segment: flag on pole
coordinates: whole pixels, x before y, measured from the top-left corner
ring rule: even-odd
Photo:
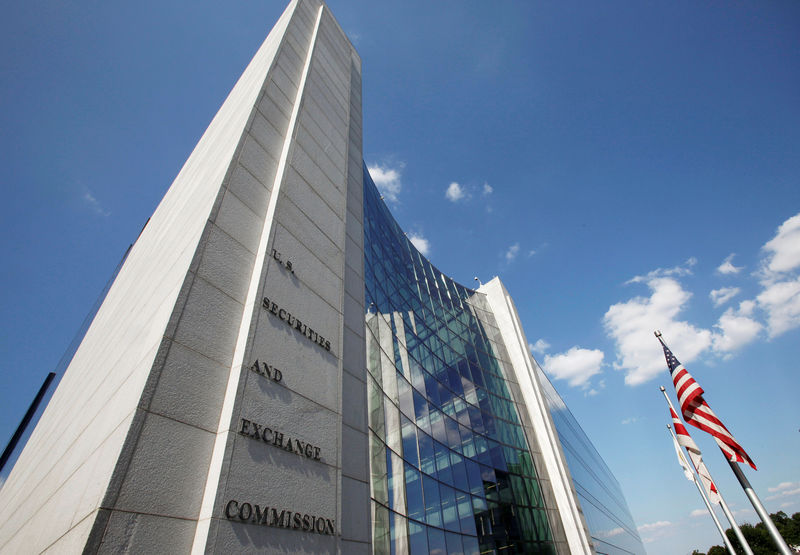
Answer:
[[[681,446],[686,448],[711,502],[718,504],[720,503],[720,497],[718,491],[702,458],[701,452],[689,434],[687,430],[674,410],[670,406],[670,411],[673,423],[673,427],[677,438],[677,443]]]
[[[658,338],[662,345],[667,363],[680,404],[684,421],[712,435],[725,456],[732,462],[746,462],[755,470],[756,466],[745,451],[714,413],[703,398],[704,391],[668,348],[662,339],[660,333],[656,333]]]
[[[688,462],[685,457],[681,448],[673,435],[673,442],[676,453],[679,463],[683,470],[685,476],[689,481],[694,482],[693,474]]]

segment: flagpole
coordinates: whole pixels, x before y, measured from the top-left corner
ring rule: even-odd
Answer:
[[[778,531],[774,523],[750,484],[748,480],[739,467],[737,463],[731,461],[725,457],[754,508],[766,527],[773,541],[782,555],[793,555],[785,541]]]
[[[736,536],[739,543],[742,547],[746,555],[754,555],[740,528],[736,522],[732,514],[722,496],[718,486],[717,487],[717,494],[720,501],[720,505]],[[660,385],[660,389],[672,411],[677,413],[674,408],[664,387]],[[694,459],[690,455],[689,459],[698,474],[700,473],[694,463]],[[706,466],[709,477],[713,480]]]
[[[736,555],[736,553],[722,526],[713,510],[704,490],[694,473],[691,473],[692,479],[698,490],[722,538],[727,549],[731,555]],[[678,445],[677,439],[671,426],[668,423],[667,427],[676,445]]]

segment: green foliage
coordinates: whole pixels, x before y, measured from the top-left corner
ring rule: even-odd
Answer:
[[[760,522],[754,526],[747,523],[741,524],[740,528],[745,539],[755,555],[772,555],[778,553],[764,524]],[[770,515],[770,516],[780,534],[789,545],[800,545],[800,512],[794,513],[790,518],[782,511]],[[733,530],[730,528],[726,530],[726,535],[733,546],[737,554],[743,555],[744,552]],[[707,555],[726,555],[727,551],[723,546],[715,545],[708,550]]]

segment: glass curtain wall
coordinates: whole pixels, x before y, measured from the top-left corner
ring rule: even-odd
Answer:
[[[597,553],[613,555],[634,554],[644,554],[645,550],[619,484],[601,457],[544,373],[537,364],[537,372],[541,386],[557,431],[587,525]]]
[[[464,287],[442,274],[412,245],[388,211],[368,173],[364,167],[364,214],[368,396],[373,548],[376,553],[406,554],[555,553],[555,540],[549,521],[545,495],[541,488],[513,392],[517,385],[509,379],[507,356],[482,295]]]

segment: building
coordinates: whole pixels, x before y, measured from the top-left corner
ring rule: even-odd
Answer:
[[[474,292],[445,277],[412,247],[381,201],[362,162],[360,58],[321,0],[293,0],[244,72],[129,253],[50,402],[0,494],[0,552],[305,552],[326,553],[531,552],[535,553],[644,552],[618,487],[531,357],[513,303],[497,278]]]

